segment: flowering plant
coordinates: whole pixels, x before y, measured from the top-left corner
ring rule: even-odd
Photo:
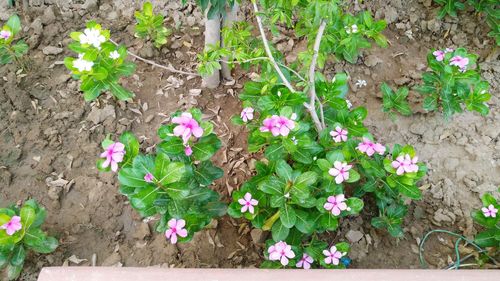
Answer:
[[[84,93],[84,100],[91,101],[95,99],[103,92],[109,90],[118,100],[129,100],[135,95],[119,84],[120,77],[131,75],[135,69],[135,64],[125,60],[127,56],[127,49],[123,46],[117,46],[109,40],[110,36],[109,30],[103,30],[100,25],[93,21],[89,21],[84,32],[72,32],[71,37],[75,42],[70,43],[68,46],[71,50],[77,53],[79,57],[66,57],[64,61],[65,65],[72,73],[74,78],[82,81],[80,88]]]
[[[423,74],[423,85],[419,86],[415,89],[425,96],[423,107],[426,111],[442,110],[446,118],[450,117],[455,113],[459,113],[463,111],[463,103],[467,110],[478,112],[483,115],[489,114],[489,108],[486,103],[492,96],[488,93],[489,85],[486,81],[481,79],[476,62],[477,60],[477,55],[470,54],[463,48],[459,48],[455,50],[447,48],[444,50],[433,50],[428,54],[427,61],[431,71],[427,72]]]
[[[132,207],[136,209],[143,217],[153,216],[159,213],[160,219],[156,226],[157,231],[164,233],[171,243],[184,242],[190,241],[194,234],[210,223],[212,218],[223,215],[226,210],[225,205],[219,201],[219,195],[207,187],[223,175],[223,171],[212,163],[210,159],[220,148],[221,142],[213,132],[213,127],[212,123],[201,120],[202,113],[197,109],[182,113],[178,112],[173,115],[172,124],[161,126],[157,133],[163,141],[157,145],[156,153],[152,155],[144,155],[139,153],[139,142],[131,133],[127,132],[121,135],[117,143],[108,138],[102,142],[103,152],[97,163],[98,170],[118,172],[118,179],[120,183],[120,192],[128,198]]]
[[[167,37],[171,34],[171,30],[163,26],[164,16],[160,14],[153,14],[153,7],[151,2],[145,2],[142,7],[142,11],[135,11],[135,18],[137,22],[135,26],[135,36],[141,38],[147,38],[153,42],[155,47],[159,48],[167,43]]]
[[[0,30],[0,64],[5,64],[9,63],[14,60],[21,66],[20,58],[28,51],[29,47],[22,39],[15,41],[15,37],[21,29],[21,25],[19,17],[16,15],[12,15],[5,24]]]
[[[383,109],[382,107],[383,112],[388,113],[392,118],[397,113],[407,116],[411,115],[412,111],[407,100],[408,92],[408,88],[404,87],[400,88],[395,91],[392,90],[390,86],[385,83],[382,83],[381,88],[383,96]]]
[[[33,200],[27,200],[21,208],[13,206],[6,208],[0,208],[0,270],[6,268],[7,280],[13,280],[17,278],[21,272],[23,267],[25,258],[29,250],[39,253],[47,254],[52,252],[58,247],[58,240],[49,236],[40,228],[46,217],[46,209],[40,206]]]
[[[494,197],[490,194],[487,193],[483,195],[482,200],[483,206],[480,210],[476,210],[472,212],[472,217],[475,222],[485,228],[485,230],[477,234],[475,238],[475,243],[482,247],[491,247],[500,248],[500,212],[499,214],[500,205]]]

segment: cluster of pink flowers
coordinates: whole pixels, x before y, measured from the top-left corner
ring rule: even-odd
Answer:
[[[254,199],[253,199],[251,194],[247,192],[244,196],[244,197],[238,200],[239,204],[241,204],[242,205],[241,212],[244,213],[248,211],[249,212],[252,214],[254,214],[254,206],[257,206],[258,204],[258,200]]]
[[[465,72],[469,63],[469,59],[457,55],[450,59],[450,65],[459,67],[459,68],[461,72]]]
[[[99,156],[102,158],[106,158],[102,165],[102,168],[106,168],[111,165],[111,170],[115,172],[118,170],[118,163],[122,162],[125,154],[126,153],[124,144],[123,144],[119,142],[115,142],[107,147],[105,151]]]
[[[243,122],[247,123],[246,122],[253,120],[254,116],[254,109],[251,107],[247,107],[243,109],[240,116],[243,121]]]
[[[171,120],[174,124],[178,124],[173,131],[175,136],[182,137],[185,147],[185,153],[187,156],[191,156],[193,152],[191,147],[187,144],[192,135],[196,138],[200,138],[203,134],[203,129],[196,120],[192,117],[191,113],[185,112],[179,117],[175,117]]]
[[[304,253],[301,259],[297,262],[296,266],[297,268],[310,269],[313,262],[314,261],[312,257],[305,253]]]
[[[287,136],[290,132],[292,130],[295,128],[295,123],[294,121],[282,116],[273,115],[272,117],[268,118],[266,118],[263,122],[263,126],[259,128],[261,132],[271,132],[273,136]]]
[[[165,233],[166,238],[170,240],[171,244],[176,244],[178,239],[177,236],[184,237],[182,238],[187,237],[188,233],[186,229],[184,228],[186,224],[185,220],[181,219],[178,220],[173,218],[168,221],[168,224],[169,228]]]
[[[347,163],[338,161],[334,161],[334,167],[329,170],[329,174],[333,177],[335,177],[335,181],[338,185],[339,184],[349,179],[349,172],[348,172],[352,167],[352,165],[348,165]]]
[[[382,144],[373,142],[369,139],[364,137],[362,142],[358,144],[357,149],[362,152],[367,154],[368,156],[372,156],[373,154],[378,153],[379,155],[383,155],[385,153],[386,149]]]
[[[327,198],[327,202],[323,206],[326,210],[331,212],[333,216],[339,216],[341,212],[342,211],[346,210],[350,210],[350,209],[345,202],[346,201],[345,196],[344,194],[340,194],[335,196],[330,196]]]
[[[437,61],[443,61],[446,53],[454,52],[452,51],[454,50],[450,48],[446,48],[443,52],[443,50],[437,50],[433,52],[433,54],[435,57]]]
[[[336,143],[348,141],[347,140],[348,131],[338,126],[335,129],[330,132],[330,134]]]
[[[5,230],[7,235],[11,236],[15,234],[18,231],[22,229],[21,218],[18,216],[13,216],[8,222],[0,226],[0,230],[1,229]]]
[[[481,209],[485,217],[490,217],[495,218],[497,213],[498,213],[498,209],[495,208],[493,204],[491,204],[487,207],[484,207]]]
[[[9,37],[13,34],[8,30],[1,30],[0,33],[0,38],[6,40],[9,38],[11,38]]]
[[[417,156],[416,156],[412,158],[409,154],[404,154],[406,155],[401,155],[396,158],[391,164],[393,168],[397,169],[396,172],[397,175],[401,175],[405,173],[411,173],[418,172],[419,168],[417,164],[418,158]]]
[[[274,261],[280,261],[283,266],[289,265],[288,264],[290,259],[294,258],[295,254],[292,250],[290,244],[289,246],[286,242],[280,241],[275,244],[269,247],[268,251],[269,255],[269,260]]]
[[[327,264],[338,265],[340,261],[341,258],[347,254],[345,253],[341,253],[341,252],[337,250],[336,246],[332,246],[329,250],[323,250],[323,253],[325,256],[324,262]]]

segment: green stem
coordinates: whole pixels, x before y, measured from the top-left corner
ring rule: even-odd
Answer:
[[[280,215],[280,211],[278,210],[275,214],[266,220],[262,228],[262,230],[267,231],[271,229],[273,225],[279,217]]]

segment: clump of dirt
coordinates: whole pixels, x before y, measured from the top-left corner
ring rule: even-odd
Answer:
[[[162,234],[155,233],[153,228],[156,218],[141,219],[118,190],[118,183],[113,173],[99,173],[95,167],[96,156],[101,152],[100,143],[110,132],[114,137],[129,129],[141,138],[143,150],[151,150],[158,141],[156,130],[174,111],[196,106],[205,113],[204,118],[215,123],[215,130],[223,142],[223,147],[216,157],[216,164],[224,168],[225,176],[213,186],[225,199],[251,175],[256,160],[246,150],[246,134],[243,128],[232,125],[229,118],[241,110],[237,95],[246,78],[245,73],[235,72],[236,84],[211,91],[200,88],[200,79],[172,74],[139,62],[135,75],[121,82],[137,94],[133,102],[118,102],[104,94],[97,102],[85,103],[78,89],[78,82],[72,80],[62,61],[65,56],[74,55],[67,48],[70,31],[81,29],[87,20],[95,19],[111,30],[112,37],[128,46],[129,50],[164,64],[172,64],[178,69],[195,72],[196,54],[202,47],[203,37],[202,14],[192,5],[182,7],[178,1],[152,1],[158,11],[162,11],[175,31],[167,47],[158,50],[133,38],[133,12],[140,5],[120,0],[53,1],[31,0],[31,9],[21,12],[25,34],[31,48],[29,55],[31,70],[24,74],[16,75],[17,68],[11,64],[0,68],[0,185],[0,206],[34,197],[47,208],[49,215],[45,228],[61,240],[61,247],[51,255],[30,255],[21,280],[34,280],[42,266],[79,265],[192,267],[256,267],[262,259],[264,233],[251,229],[247,223],[224,217],[213,223],[210,228],[197,234],[191,244],[169,245]],[[442,22],[435,18],[437,8],[429,1],[392,1],[372,1],[358,5],[354,9],[369,9],[379,18],[384,18],[391,24],[385,33],[391,43],[387,49],[374,48],[367,50],[357,64],[336,63],[325,66],[325,75],[330,76],[339,71],[348,71],[352,83],[349,98],[354,104],[367,106],[369,113],[367,124],[373,134],[384,144],[407,143],[415,146],[421,160],[429,166],[429,175],[423,180],[424,199],[412,205],[405,227],[405,239],[396,240],[370,226],[370,214],[344,221],[332,240],[349,240],[353,245],[353,266],[360,268],[419,268],[417,243],[428,230],[443,228],[470,235],[476,232],[469,215],[471,210],[480,206],[479,196],[489,191],[494,191],[500,182],[500,130],[498,100],[500,64],[492,39],[486,36],[486,25],[469,13],[462,13],[459,20],[446,17]],[[380,84],[384,81],[397,86],[412,86],[420,82],[428,49],[464,46],[479,54],[483,77],[492,85],[491,114],[484,118],[467,112],[446,122],[440,114],[428,114],[420,110],[418,93],[410,92],[411,99],[416,101],[414,116],[400,117],[395,123],[381,111]],[[434,268],[446,265],[453,246],[449,236],[431,240],[426,248],[428,261]],[[0,9],[0,19],[5,20],[14,10]],[[353,83],[357,80],[365,80],[368,86],[359,88]],[[290,50],[290,54],[302,45],[298,42]]]

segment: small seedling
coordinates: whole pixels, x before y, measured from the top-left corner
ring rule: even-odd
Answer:
[[[400,88],[395,92],[385,83],[382,83],[381,88],[383,96],[383,107],[382,111],[389,114],[394,119],[395,114],[399,113],[405,116],[408,116],[412,114],[411,109],[407,100],[408,92],[408,88],[404,87]]]
[[[16,35],[18,35],[21,29],[21,23],[19,17],[16,15],[12,15],[5,24],[0,30],[0,64],[7,64],[13,61],[15,61],[19,67],[25,68],[22,60],[22,56],[28,52],[29,46],[25,43],[23,39],[15,40]]]
[[[142,11],[135,11],[135,17],[137,22],[135,26],[135,36],[141,38],[151,40],[156,48],[160,48],[168,42],[168,36],[172,34],[171,30],[163,26],[164,16],[160,14],[153,14],[153,5],[149,2],[145,2],[142,7]]]

